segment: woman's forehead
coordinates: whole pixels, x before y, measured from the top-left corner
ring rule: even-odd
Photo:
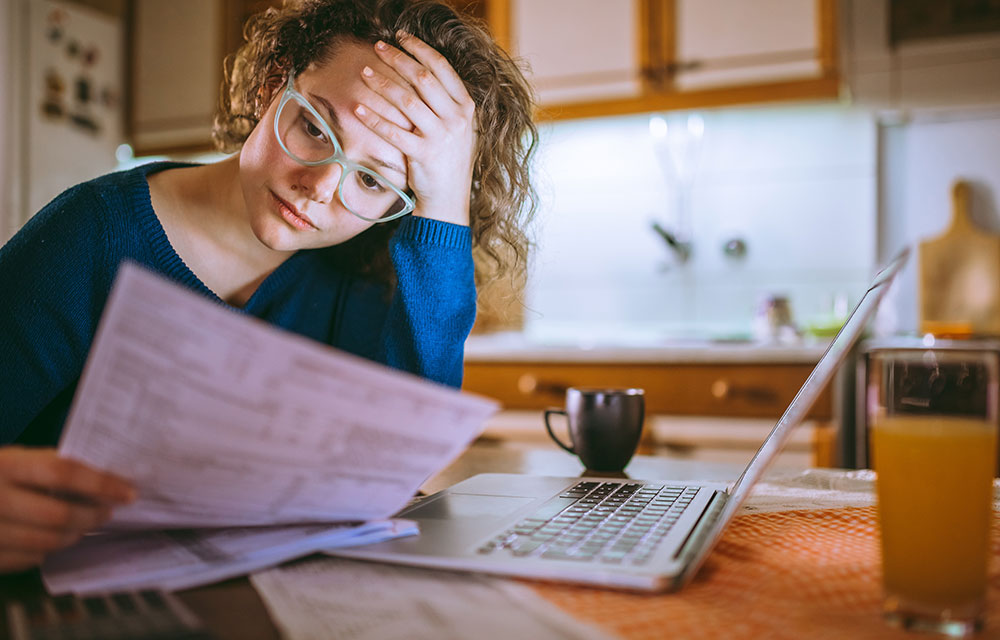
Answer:
[[[296,87],[307,95],[312,94],[322,97],[332,104],[344,104],[349,111],[358,103],[377,108],[396,124],[409,130],[413,127],[406,117],[394,107],[388,104],[374,91],[367,86],[362,79],[361,70],[366,66],[406,87],[409,83],[375,54],[373,45],[352,40],[336,45],[331,56],[322,61],[312,63],[296,80]]]

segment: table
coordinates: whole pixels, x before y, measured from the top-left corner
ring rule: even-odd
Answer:
[[[477,474],[489,472],[534,474],[572,477],[584,474],[584,468],[576,458],[551,446],[516,446],[477,442],[450,465],[427,481],[421,488],[422,493],[431,494]],[[237,579],[214,585],[183,591],[180,596],[222,640],[280,639],[278,632],[266,614],[261,601],[246,579]],[[664,457],[635,456],[623,474],[602,474],[611,477],[628,477],[651,480],[664,479],[687,481],[733,482],[743,470],[734,465],[676,460]]]
[[[245,577],[181,592],[179,596],[219,638],[236,640],[279,639],[279,633],[269,618],[260,599]],[[522,447],[498,444],[477,443],[441,472],[426,482],[422,489],[423,493],[432,493],[479,473],[490,472],[520,473],[565,476],[583,475],[584,469],[577,459],[553,447]],[[613,477],[628,477],[651,480],[733,482],[743,469],[733,465],[670,459],[666,457],[636,456],[623,474],[604,474]],[[43,589],[36,571],[0,579],[0,596],[29,593]],[[767,510],[769,503],[765,494],[755,507]],[[776,471],[771,477],[798,473],[787,470]],[[815,473],[832,473],[824,470]]]
[[[508,446],[477,442],[450,465],[426,482],[420,490],[428,495],[480,473],[493,472],[573,476],[584,475],[584,468],[576,458],[551,446]],[[278,640],[280,636],[265,612],[261,601],[246,579],[237,579],[214,585],[188,590],[180,594],[181,599],[192,608],[221,639]],[[645,479],[670,479],[684,481],[732,482],[737,478],[742,469],[732,465],[708,463],[649,456],[636,456],[627,468],[625,474],[604,474],[614,477],[629,477]]]
[[[280,640],[280,635],[268,616],[260,599],[245,577],[180,592],[178,597],[189,606],[221,640]],[[477,442],[451,464],[424,484],[420,491],[430,494],[479,473],[492,472],[574,476],[583,475],[583,467],[576,458],[551,446],[519,447]],[[696,480],[718,482],[732,482],[742,470],[732,465],[707,463],[648,456],[636,456],[625,470],[628,477],[650,479]],[[0,577],[0,599],[42,591],[43,587],[37,570],[16,575]],[[2,622],[0,634],[6,634],[6,621]],[[609,474],[616,478],[625,474]]]

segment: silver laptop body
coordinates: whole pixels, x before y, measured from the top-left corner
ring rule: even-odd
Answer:
[[[719,484],[577,477],[573,478],[507,474],[481,474],[425,498],[397,515],[419,522],[421,535],[332,553],[339,556],[426,567],[480,572],[650,592],[675,590],[684,586],[695,574],[757,483],[781,450],[794,427],[800,424],[862,333],[910,251],[904,250],[876,275],[873,282],[736,483],[729,489]],[[602,523],[590,528],[581,526],[582,522],[595,523]]]

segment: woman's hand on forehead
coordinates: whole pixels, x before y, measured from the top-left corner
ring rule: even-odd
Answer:
[[[474,123],[475,106],[459,76],[444,56],[416,37],[400,32],[398,36],[404,51],[380,41],[375,47],[376,54],[394,73],[366,66],[362,70],[363,81],[381,99],[361,102],[355,109],[355,114],[363,123],[405,155],[408,163],[408,181],[416,200],[415,215],[463,224],[469,224],[469,204],[476,139]],[[414,127],[411,131],[400,125],[393,110],[398,110]]]
[[[360,99],[374,110],[388,119],[394,124],[408,131],[413,131],[415,126],[401,111],[375,90],[369,88]],[[380,73],[392,79],[392,81],[401,84],[408,84],[405,79],[390,66],[380,62],[374,68]]]

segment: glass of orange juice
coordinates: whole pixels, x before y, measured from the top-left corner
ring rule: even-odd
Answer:
[[[993,479],[997,469],[997,435],[998,355],[997,351],[925,348],[876,350],[869,357],[866,399],[873,465],[876,471],[884,588],[884,615],[891,624],[905,628],[961,637],[981,631],[985,614],[993,500]]]

